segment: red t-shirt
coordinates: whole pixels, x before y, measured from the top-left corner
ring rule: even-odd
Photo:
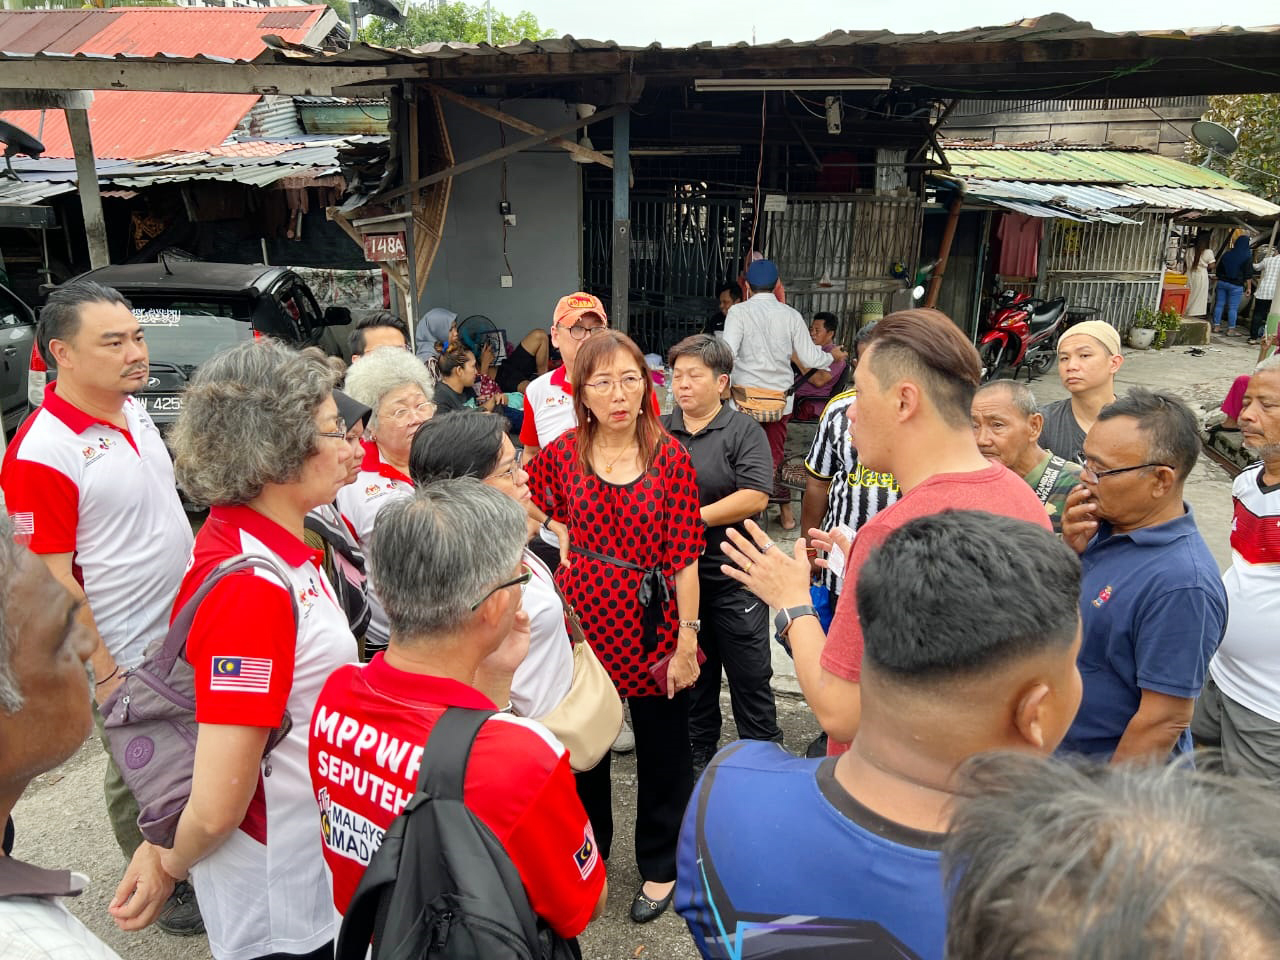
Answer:
[[[914,519],[952,509],[977,510],[1025,520],[1052,531],[1052,526],[1044,507],[1028,484],[1002,464],[993,463],[984,469],[972,472],[936,474],[904,495],[893,505],[877,514],[858,531],[851,549],[839,602],[820,661],[823,670],[856,684],[860,679],[864,644],[856,603],[857,573],[874,548],[883,543],[891,533]],[[830,740],[829,753],[834,755],[848,750],[848,744]]]
[[[494,709],[494,705],[480,692],[455,680],[405,672],[391,667],[379,653],[367,665],[342,667],[330,676],[320,695],[311,721],[309,755],[311,782],[320,809],[324,856],[332,876],[334,906],[344,914],[360,879],[389,826],[415,792],[423,750],[431,729],[448,706]],[[464,803],[493,832],[511,858],[523,882],[533,911],[563,937],[575,937],[585,929],[603,888],[606,873],[589,822],[579,800],[565,748],[537,721],[497,712],[481,727],[472,747],[464,787]]]

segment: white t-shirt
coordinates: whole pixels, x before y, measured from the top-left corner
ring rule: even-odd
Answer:
[[[0,477],[15,533],[37,554],[71,553],[99,633],[118,665],[124,670],[138,665],[150,643],[166,635],[174,600],[193,541],[190,524],[176,491],[172,460],[156,425],[141,406],[129,397],[123,405],[126,431],[83,412],[59,396],[51,383],[41,408],[25,422],[7,451]]]
[[[1228,599],[1228,621],[1224,638],[1208,670],[1221,692],[1232,700],[1274,722],[1280,723],[1280,647],[1276,644],[1280,623],[1280,485],[1267,488],[1262,485],[1263,463],[1255,464],[1241,472],[1233,483],[1234,514],[1231,534],[1232,564],[1222,576]]]
[[[577,423],[573,402],[572,386],[567,380],[565,368],[561,366],[537,378],[527,385],[524,396],[524,414],[520,436],[522,443],[527,446],[545,448],[565,432],[575,427]],[[538,531],[540,538],[553,547],[559,547],[559,539],[545,528]]]
[[[725,319],[724,340],[734,355],[733,384],[782,391],[788,390],[796,380],[790,359],[794,353],[806,367],[827,370],[831,367],[833,356],[814,344],[802,316],[794,309],[778,301],[772,292],[757,294],[730,307]],[[784,413],[792,413],[794,397],[788,394]]]
[[[363,548],[367,550],[369,537],[373,530],[377,514],[383,506],[397,498],[412,496],[414,488],[411,479],[392,466],[382,461],[376,444],[365,441],[365,455],[357,479],[337,492],[337,503],[342,515],[351,525]],[[389,640],[389,621],[377,594],[372,578],[367,581],[367,593],[370,609],[370,621],[366,630],[365,647],[367,656],[386,648]]]
[[[566,628],[564,609],[552,579],[552,572],[531,552],[526,550],[524,561],[533,574],[524,592],[522,607],[529,616],[531,635],[528,655],[514,673],[511,685],[510,699],[517,714],[537,719],[543,717],[561,702],[568,693],[572,680],[573,663],[571,641]]]

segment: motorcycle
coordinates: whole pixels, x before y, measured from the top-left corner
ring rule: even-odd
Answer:
[[[1028,366],[1033,375],[1043,374],[1055,364],[1057,341],[1061,334],[1068,313],[1065,297],[1046,300],[1007,290],[996,299],[984,326],[986,330],[978,345],[982,366],[982,382],[992,379],[1001,367],[1013,366],[1015,378],[1021,366]]]

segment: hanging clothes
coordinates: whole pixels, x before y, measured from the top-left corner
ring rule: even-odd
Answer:
[[[1042,219],[1021,214],[1010,213],[1002,215],[996,230],[1001,246],[997,272],[1003,277],[1023,277],[1034,278],[1038,276],[1038,255],[1042,229]]]

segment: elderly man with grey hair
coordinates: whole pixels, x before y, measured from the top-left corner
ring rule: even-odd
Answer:
[[[382,346],[361,356],[349,369],[343,388],[346,394],[372,411],[366,428],[363,459],[356,480],[339,491],[337,502],[340,512],[365,548],[378,513],[390,501],[411,495],[414,488],[409,472],[409,455],[415,431],[435,414],[434,381],[423,362],[408,351]],[[389,627],[375,586],[369,590],[370,621],[366,631],[364,649],[366,657],[387,647]]]
[[[1080,481],[1081,468],[1078,464],[1067,461],[1040,446],[1039,441],[1043,427],[1043,419],[1034,396],[1028,386],[1009,379],[990,381],[978,388],[971,405],[972,424],[979,449],[990,461],[1002,463],[1028,483],[1046,509],[1055,533],[1061,535],[1061,525],[1067,497]]]
[[[1237,475],[1232,487],[1234,515],[1231,530],[1232,563],[1223,576],[1228,602],[1228,621],[1222,643],[1209,667],[1209,677],[1195,710],[1191,729],[1197,744],[1217,747],[1227,773],[1250,775],[1280,786],[1280,653],[1275,642],[1280,616],[1280,356],[1272,356],[1258,363],[1245,390],[1239,420],[1244,445],[1261,459]]]
[[[1261,960],[1273,957],[1280,934],[1280,797],[1264,785],[1173,765],[1164,767],[1071,765],[1020,754],[987,753],[961,767],[960,797],[942,853],[950,898],[946,956],[951,960],[1004,960],[1011,957],[1034,957],[1040,960],[1168,960]]]
[[[75,614],[81,605],[55,578],[40,558],[15,544],[7,516],[0,512],[0,823],[7,819],[31,779],[54,768],[73,755],[93,729],[91,691],[87,665],[97,645],[97,634]],[[87,879],[67,871],[48,870],[14,860],[7,843],[0,860],[0,949],[6,957],[82,957],[97,960],[119,960],[116,953],[107,948],[54,898],[81,894]]]
[[[393,500],[379,514],[369,548],[371,574],[392,626],[389,646],[363,667],[342,667],[329,678],[316,704],[310,727],[311,780],[321,812],[324,854],[331,873],[334,907],[343,915],[384,833],[415,792],[425,744],[438,720],[451,708],[491,711],[473,740],[463,788],[467,806],[497,837],[519,873],[534,913],[562,938],[573,939],[604,909],[607,893],[604,865],[576,790],[565,747],[539,722],[510,713],[510,679],[529,648],[529,620],[521,605],[523,588],[532,575],[522,561],[527,538],[525,512],[514,499],[472,477],[431,482],[411,497]],[[349,843],[355,823],[361,825],[359,843]]]

